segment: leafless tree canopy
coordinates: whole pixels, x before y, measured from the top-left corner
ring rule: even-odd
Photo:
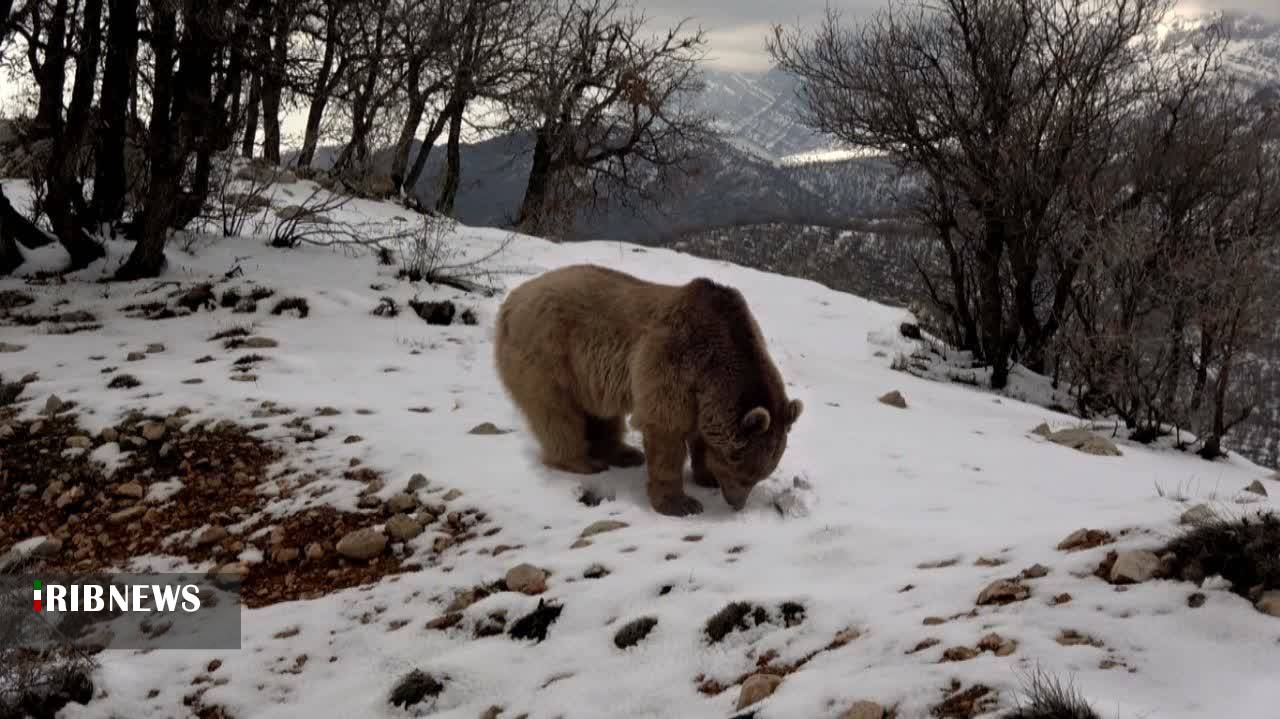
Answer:
[[[581,192],[596,201],[611,193],[617,196],[658,187],[664,173],[681,170],[710,137],[709,119],[691,110],[690,96],[702,88],[697,69],[706,42],[702,31],[686,32],[684,24],[651,37],[644,17],[629,11],[616,0],[557,0],[539,30],[529,56],[528,80],[515,96],[513,125],[533,131],[534,143],[532,165],[517,224],[527,229],[539,229],[569,198]]]
[[[159,273],[168,236],[223,206],[227,160],[233,154],[275,165],[286,161],[313,177],[313,163],[352,191],[375,196],[412,195],[437,143],[443,146],[445,171],[435,210],[450,216],[462,184],[462,144],[466,131],[529,132],[538,138],[525,215],[544,219],[551,204],[595,202],[620,187],[609,200],[655,197],[668,172],[679,168],[706,129],[705,121],[689,111],[685,96],[696,87],[703,37],[697,32],[654,30],[615,0],[153,0],[4,0],[0,65],[28,70],[37,100],[19,126],[25,146],[41,148],[41,163],[29,171],[39,200],[39,225],[34,225],[0,200],[0,269],[7,273],[22,263],[22,249],[56,241],[65,246],[74,270],[103,257],[102,235],[123,235],[136,241],[135,250],[116,275],[123,280]],[[281,118],[293,109],[306,113],[301,138],[286,138]]]
[[[949,317],[950,339],[990,365],[992,385],[1003,387],[1013,361],[1063,377],[1080,391],[1081,410],[1114,412],[1141,436],[1153,437],[1169,425],[1200,430],[1203,454],[1216,455],[1224,432],[1249,413],[1250,402],[1241,385],[1270,302],[1262,278],[1275,261],[1280,189],[1276,176],[1278,111],[1252,101],[1219,70],[1225,35],[1210,30],[1192,52],[1167,55],[1156,44],[1156,25],[1170,8],[1166,0],[947,0],[939,4],[896,4],[857,27],[847,25],[832,11],[814,31],[775,29],[768,47],[781,66],[801,77],[806,123],[849,144],[886,153],[924,180],[915,212],[933,236],[935,250],[917,264],[933,302]]]

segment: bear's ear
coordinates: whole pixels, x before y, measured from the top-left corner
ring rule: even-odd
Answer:
[[[763,407],[756,407],[748,412],[743,418],[741,422],[741,430],[744,435],[749,436],[753,436],[764,433],[769,429],[771,422],[771,417],[767,409]]]
[[[802,413],[804,406],[802,401],[798,399],[793,399],[788,404],[786,410],[786,424],[788,427],[794,423]]]

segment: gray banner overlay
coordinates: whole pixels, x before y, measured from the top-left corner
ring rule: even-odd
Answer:
[[[223,575],[214,577],[198,572],[151,574],[103,572],[79,574],[22,574],[0,575],[0,650],[24,649],[39,650],[74,647],[86,650],[241,649],[241,604],[239,577]],[[39,592],[41,610],[37,612],[34,600]]]

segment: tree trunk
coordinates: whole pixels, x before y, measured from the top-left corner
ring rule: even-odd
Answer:
[[[985,237],[977,253],[977,274],[979,298],[979,330],[983,359],[992,367],[991,384],[992,389],[1003,389],[1008,382],[1010,349],[1004,326],[1003,305],[1003,291],[1000,265],[1004,251],[1004,235],[999,218],[986,219]]]
[[[404,181],[405,192],[412,195],[416,190],[418,181],[429,157],[435,143],[443,132],[450,113],[447,106],[436,118],[423,138],[413,164],[407,177]]]
[[[103,248],[85,233],[82,223],[85,210],[81,184],[77,175],[81,151],[85,146],[91,105],[93,101],[101,43],[101,28],[102,0],[85,0],[83,8],[83,24],[76,61],[76,72],[66,117],[59,133],[55,134],[47,171],[47,186],[46,211],[55,234],[69,255],[68,271],[80,270],[105,254]]]
[[[89,220],[96,224],[119,222],[124,214],[129,182],[140,180],[128,176],[126,148],[128,142],[129,102],[137,65],[138,35],[137,3],[131,0],[110,0],[107,49],[99,107],[100,116],[96,144],[94,190]]]
[[[551,156],[549,144],[544,134],[539,133],[534,148],[530,172],[516,225],[521,230],[534,231],[539,230],[551,177]]]
[[[254,153],[254,149],[258,127],[259,107],[261,103],[261,81],[258,73],[254,71],[250,85],[249,97],[246,107],[245,127],[241,153],[243,157],[252,159]]]
[[[68,10],[68,0],[56,0],[51,15],[43,56],[43,63],[36,79],[40,89],[36,116],[34,122],[37,133],[46,133],[54,138],[61,132],[62,105],[65,85],[67,53],[66,30]]]
[[[341,4],[338,0],[330,0],[327,4],[325,50],[314,87],[304,132],[304,139],[296,161],[297,167],[309,167],[314,159],[324,114],[330,94],[330,83],[337,79],[333,77],[336,55],[338,26]]]
[[[274,5],[274,22],[271,31],[272,44],[270,50],[268,71],[263,74],[261,93],[262,107],[263,143],[263,158],[274,164],[279,164],[281,156],[280,110],[288,48],[289,9],[283,0],[277,0]]]
[[[445,181],[436,207],[437,211],[445,215],[452,216],[460,182],[460,136],[463,117],[464,103],[455,103],[449,125],[446,160],[447,167]]]
[[[148,152],[150,163],[150,184],[143,215],[142,234],[126,262],[115,274],[116,280],[131,280],[158,275],[165,265],[164,251],[171,218],[175,208],[178,183],[180,179],[178,132],[171,114],[174,98],[174,52],[177,40],[176,4],[168,0],[152,0],[152,46],[154,53],[153,89]]]

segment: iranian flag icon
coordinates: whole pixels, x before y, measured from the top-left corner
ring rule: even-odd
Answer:
[[[38,612],[42,611],[42,582],[39,580],[34,580],[34,611]]]

